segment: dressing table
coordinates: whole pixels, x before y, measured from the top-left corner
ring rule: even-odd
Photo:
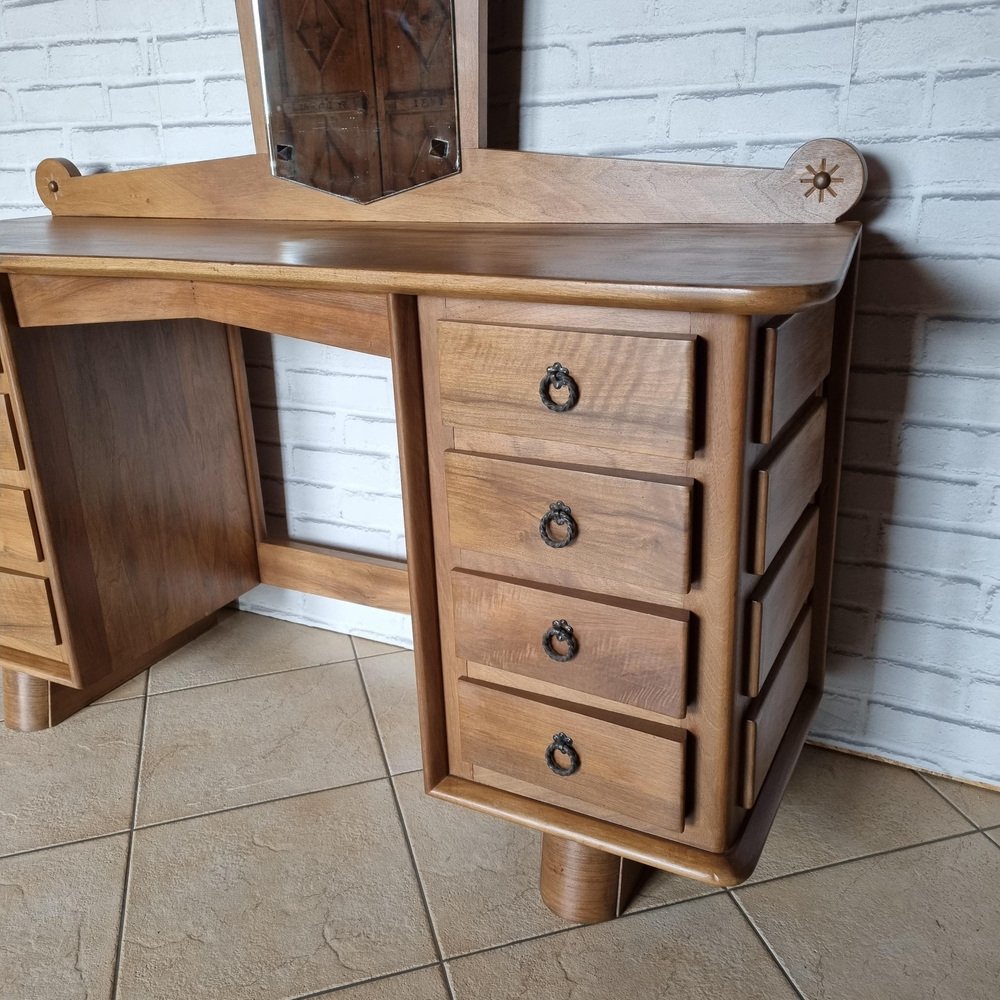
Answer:
[[[315,38],[334,49],[338,33],[282,23],[275,4],[237,0],[258,153],[247,157],[83,177],[66,160],[43,160],[35,178],[50,218],[0,223],[0,646],[7,726],[28,731],[54,725],[212,625],[215,611],[260,582],[412,613],[426,787],[429,794],[537,829],[543,836],[541,891],[549,907],[573,920],[616,916],[643,864],[725,886],[745,880],[757,861],[822,691],[859,225],[836,222],[862,195],[866,171],[859,153],[840,139],[808,142],[781,168],[745,168],[580,158],[488,150],[483,140],[485,3],[456,0],[453,21],[432,22],[442,4],[422,5],[404,43],[372,29],[370,96],[330,83]],[[275,538],[265,527],[241,347],[241,329],[297,337],[389,357],[393,365],[407,540],[407,563]],[[338,143],[373,117],[387,148],[359,150],[346,182],[328,172]],[[451,47],[453,27],[458,81],[435,69],[426,101],[414,96],[432,48]],[[417,71],[396,56],[406,43],[419,53]]]

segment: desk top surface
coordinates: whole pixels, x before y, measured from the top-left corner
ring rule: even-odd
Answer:
[[[448,225],[340,224],[288,222],[46,218],[0,221],[0,271],[31,273],[174,278],[348,289],[380,293],[427,294],[757,314],[791,312],[832,298],[842,287],[861,231],[858,223],[735,225]]]

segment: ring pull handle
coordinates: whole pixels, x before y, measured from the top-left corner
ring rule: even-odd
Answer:
[[[580,769],[580,759],[579,755],[573,746],[573,740],[563,732],[554,734],[552,743],[548,746],[545,752],[546,765],[556,774],[560,776],[571,776]],[[556,757],[557,753],[567,758],[567,763],[563,765],[557,762]]]
[[[578,641],[575,636],[573,628],[564,620],[554,620],[552,626],[545,633],[542,639],[542,647],[546,655],[555,662],[569,662],[577,655],[579,648]],[[557,652],[553,645],[553,639],[566,646],[566,651],[562,653]]]
[[[562,548],[570,544],[576,537],[578,533],[578,526],[571,514],[571,508],[561,501],[556,501],[550,505],[548,512],[541,517],[539,524],[539,530],[540,536],[546,545],[553,548]],[[550,529],[553,524],[565,529],[565,533],[561,538],[553,534]]]
[[[539,385],[539,395],[542,403],[549,411],[558,413],[569,411],[576,405],[579,399],[579,387],[565,366],[557,361],[547,368],[546,373]],[[552,398],[551,389],[560,390],[566,390],[568,394],[567,398],[563,403],[558,403]]]

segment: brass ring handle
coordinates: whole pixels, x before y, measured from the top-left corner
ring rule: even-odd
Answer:
[[[552,743],[546,748],[545,757],[547,766],[557,775],[567,777],[572,775],[578,771],[581,763],[579,755],[573,746],[573,740],[563,732],[554,734]],[[564,766],[557,763],[555,757],[557,751],[568,758],[568,763]]]
[[[569,662],[578,654],[579,646],[572,627],[566,620],[554,620],[551,627],[544,634],[542,640],[542,648],[546,655],[555,662]],[[557,652],[553,645],[553,639],[566,646],[566,651],[562,653]]]
[[[553,548],[562,548],[570,544],[576,537],[578,533],[578,527],[571,513],[571,508],[561,501],[551,503],[548,512],[541,517],[539,524],[539,530],[540,536],[546,545]],[[550,532],[550,527],[553,524],[565,529],[565,535],[561,538],[554,535]]]
[[[555,362],[547,368],[546,372],[539,384],[539,394],[541,402],[549,411],[558,413],[570,410],[576,405],[579,399],[579,387],[567,369],[560,362]],[[551,389],[568,391],[568,397],[563,403],[557,403],[551,396]]]

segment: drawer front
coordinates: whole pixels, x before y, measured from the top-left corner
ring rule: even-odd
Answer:
[[[833,334],[834,302],[826,304],[788,317],[784,322],[766,328],[763,332],[759,418],[757,440],[766,444],[776,437],[819,386],[830,370]]]
[[[533,785],[543,801],[549,791],[582,812],[601,817],[609,815],[628,817],[641,827],[678,831],[684,827],[684,731],[644,722],[644,729],[617,723],[614,716],[595,717],[564,703],[515,694],[505,689],[468,680],[459,681],[459,709],[462,757],[471,764]],[[570,753],[561,751],[560,733],[571,740]],[[557,774],[553,766],[573,773]]]
[[[4,637],[48,645],[58,645],[60,641],[55,623],[48,581],[42,578],[4,571],[0,571],[0,643]]]
[[[763,574],[819,488],[822,480],[827,407],[825,401],[820,401],[805,415],[792,436],[757,470],[757,512],[752,572]]]
[[[12,408],[9,396],[4,393],[0,393],[0,469],[9,470],[23,470],[23,460],[15,430]]]
[[[508,461],[449,451],[445,461],[451,541],[456,548],[495,555],[511,562],[502,572],[507,575],[566,585],[563,574],[574,573],[575,585],[616,594],[615,583],[645,586],[659,592],[686,594],[690,581],[690,535],[692,480],[670,480],[608,475],[587,470],[550,467],[528,462]],[[566,526],[571,520],[576,535],[566,545]]]
[[[442,415],[446,423],[523,437],[618,449],[622,451],[684,459],[694,454],[695,339],[691,337],[660,337],[442,322],[438,325],[440,349],[440,376]]]
[[[751,706],[745,723],[744,740],[745,767],[742,805],[748,808],[754,804],[795,710],[808,681],[812,617],[810,609],[805,609],[796,623],[782,651],[767,684],[761,694]]]
[[[0,487],[0,559],[9,558],[39,562],[42,556],[28,490],[11,487]]]
[[[754,697],[763,686],[793,625],[808,597],[814,585],[819,516],[816,509],[812,508],[797,527],[787,549],[765,579],[761,581],[751,598],[750,611],[750,632],[747,692]]]
[[[536,588],[458,571],[452,575],[456,653],[460,658],[676,718],[685,715],[688,650],[688,612],[651,608],[645,611],[568,596],[558,591]]]

